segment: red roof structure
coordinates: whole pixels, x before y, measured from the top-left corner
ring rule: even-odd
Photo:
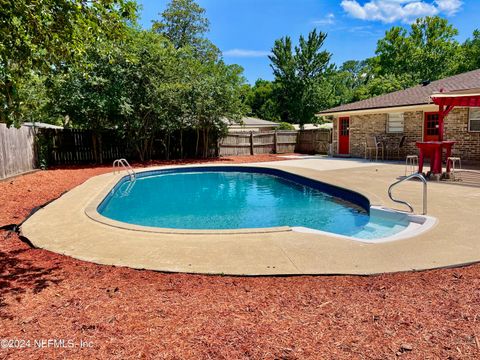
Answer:
[[[476,89],[472,89],[459,91],[443,92],[435,93],[431,95],[432,102],[438,105],[449,106],[475,107],[480,107],[480,88]]]
[[[444,119],[448,114],[455,106],[470,107],[476,107],[480,106],[480,88],[473,89],[447,92],[442,91],[431,95],[432,101],[439,106],[439,129],[440,141],[444,140],[443,139],[444,127]]]

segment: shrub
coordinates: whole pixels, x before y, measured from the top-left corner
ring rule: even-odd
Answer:
[[[281,122],[278,128],[276,129],[279,130],[295,130],[295,128],[292,124],[285,122]]]

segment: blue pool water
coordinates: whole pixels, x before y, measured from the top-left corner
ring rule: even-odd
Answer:
[[[133,184],[126,180],[121,181],[104,200],[98,208],[99,213],[114,220],[138,225],[182,229],[227,229],[260,228],[282,226],[303,227],[367,239],[386,237],[403,230],[408,223],[370,216],[361,201],[355,201],[355,195],[349,195],[352,201],[346,201],[329,194],[333,191],[330,186],[327,192],[280,176],[255,172],[233,171],[192,171],[172,172],[154,172],[138,178]]]

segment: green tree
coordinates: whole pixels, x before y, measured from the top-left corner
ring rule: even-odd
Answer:
[[[245,102],[249,106],[250,110],[249,115],[263,119],[273,121],[279,120],[277,105],[275,99],[275,85],[273,82],[261,79],[259,79],[255,82],[254,86],[249,89]]]
[[[84,66],[77,64],[70,66],[67,71],[58,71],[47,80],[49,100],[49,109],[52,116],[59,116],[69,121],[65,124],[77,128],[92,130],[93,134],[94,153],[96,161],[102,163],[102,143],[101,134],[102,130],[108,128],[112,129],[119,125],[114,121],[121,116],[121,106],[125,99],[125,89],[128,84],[122,74],[124,69],[120,59],[120,48],[112,48],[108,55],[103,45],[98,44],[86,50],[85,59],[89,65],[89,72],[85,72]]]
[[[198,47],[203,45],[204,35],[209,29],[209,22],[205,15],[205,10],[201,7],[193,0],[172,0],[168,5],[165,11],[161,13],[161,21],[154,21],[153,28],[154,30],[165,35],[174,45],[176,49],[188,46]]]
[[[165,112],[174,116],[165,124],[171,124],[173,129],[180,131],[181,139],[184,130],[193,128],[197,131],[196,152],[198,155],[201,143],[203,157],[209,156],[210,138],[225,132],[227,128],[224,119],[237,120],[246,113],[245,98],[245,80],[242,74],[244,70],[237,65],[226,65],[221,59],[221,53],[215,45],[205,38],[209,25],[208,20],[205,16],[205,10],[192,0],[172,0],[161,15],[161,20],[153,23],[153,30],[169,39],[180,54],[177,60],[177,74],[181,76],[179,92],[175,97],[170,103],[175,111]],[[182,153],[183,143],[180,139]]]
[[[188,116],[197,133],[196,150],[198,155],[201,140],[203,151],[201,155],[205,157],[209,156],[210,142],[211,134],[220,137],[226,133],[227,129],[226,119],[237,121],[245,114],[247,109],[242,99],[242,94],[244,90],[245,79],[242,74],[244,69],[237,65],[227,65],[222,61],[214,61],[206,62],[201,59],[193,58],[189,65],[190,73],[189,78],[191,79],[189,92],[187,92]]]
[[[378,41],[376,50],[378,65],[378,74],[381,75],[391,74],[396,75],[408,73],[412,71],[412,63],[414,55],[414,50],[412,42],[406,30],[401,27],[393,27],[385,33],[385,37]]]
[[[303,124],[315,121],[315,113],[324,106],[324,96],[323,86],[326,82],[325,74],[327,70],[331,56],[327,51],[321,50],[327,35],[324,33],[314,30],[309,33],[307,38],[300,36],[299,43],[293,50],[291,40],[288,36],[275,41],[272,53],[269,57],[275,78],[275,82],[278,86],[277,98],[280,115],[282,120],[291,123],[296,122]]]
[[[415,70],[418,75],[417,79],[421,80],[436,80],[450,75],[455,72],[455,68],[454,59],[459,49],[459,45],[455,38],[458,34],[458,30],[448,23],[448,20],[438,17],[427,17],[418,19],[412,24],[411,29],[410,38],[413,45],[414,67],[411,73],[414,74]]]
[[[40,76],[37,72],[31,71],[19,78],[16,84],[16,88],[18,92],[18,96],[16,100],[17,110],[18,108],[17,121],[20,122],[44,122],[57,124],[61,125],[61,121],[57,118],[49,116],[48,109],[48,96],[45,86],[46,76]]]
[[[5,122],[9,125],[14,124],[18,126],[21,119],[19,100],[21,96],[17,85],[25,75],[30,77],[31,71],[46,75],[54,68],[59,69],[68,61],[81,60],[88,45],[102,37],[113,38],[122,35],[125,29],[126,21],[134,19],[136,14],[136,3],[129,0],[101,0],[95,1],[71,0],[47,0],[39,2],[30,0],[7,0],[2,3],[2,9],[0,13],[0,121]]]
[[[121,107],[121,125],[120,129],[126,139],[130,139],[141,161],[152,158],[153,141],[160,132],[164,134],[162,141],[165,147],[167,159],[170,157],[170,139],[171,133],[179,128],[182,114],[180,97],[182,93],[182,75],[179,54],[168,40],[162,36],[150,31],[134,31],[121,59],[125,64],[122,73],[124,80],[124,98]]]
[[[369,60],[364,60],[360,61],[356,60],[348,60],[343,63],[338,71],[348,74],[346,85],[348,88],[353,89],[363,84],[369,80],[372,76],[372,72]]]
[[[391,74],[387,75],[382,75],[373,78],[363,85],[357,87],[353,92],[351,101],[357,101],[392,92],[405,89],[411,86],[412,82],[411,76],[407,74],[403,75],[398,75]]]
[[[480,30],[476,29],[473,33],[472,38],[468,38],[461,46],[461,51],[460,55],[457,59],[458,69],[458,73],[474,70],[480,68]]]
[[[330,68],[326,73],[326,84],[324,85],[324,89],[329,91],[325,98],[331,100],[327,107],[335,106],[342,104],[351,102],[354,98],[355,91],[366,84],[371,80],[374,75],[372,72],[372,68],[370,59],[361,61],[351,60],[345,62],[338,68]]]
[[[399,27],[394,27],[387,32],[384,38],[378,41],[376,52],[379,66],[378,71],[379,75],[391,75],[402,76],[408,73],[415,83],[425,80],[436,80],[457,73],[455,61],[459,49],[459,45],[455,38],[459,31],[447,22],[449,21],[437,16],[432,17],[419,18],[412,24],[409,32]]]
[[[179,94],[181,87],[181,76],[178,53],[167,39],[153,32],[137,30],[132,28],[123,42],[103,44],[110,49],[106,50],[98,46],[92,47],[87,51],[87,60],[90,65],[88,74],[81,66],[72,67],[67,74],[59,73],[51,87],[52,110],[56,113],[70,118],[73,126],[93,130],[97,136],[96,140],[99,156],[97,160],[101,163],[101,138],[100,134],[103,129],[116,129],[130,144],[142,161],[151,158],[154,137],[160,131],[169,134],[178,127],[172,122],[177,121]]]

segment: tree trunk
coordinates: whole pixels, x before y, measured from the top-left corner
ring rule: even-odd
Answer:
[[[139,159],[142,163],[144,160],[144,156],[142,147],[140,147],[137,143],[135,146],[137,153],[139,157]]]
[[[170,133],[167,133],[166,146],[166,160],[170,160]]]
[[[153,150],[154,137],[151,137],[149,141],[147,156],[148,154],[148,160],[152,160]]]
[[[206,134],[205,136],[206,130],[204,129],[206,128],[202,129],[202,153],[201,157],[204,158],[205,158],[205,140]]]
[[[203,132],[204,136],[203,135],[204,140],[203,143],[204,147],[203,152],[203,157],[206,158],[208,157],[209,149],[209,127],[206,127]]]
[[[96,130],[95,129],[92,133],[93,154],[95,163],[100,164],[104,163],[103,162],[102,140],[102,137],[100,132]]]
[[[198,127],[196,130],[196,142],[195,153],[195,157],[198,157],[199,149],[199,145],[200,133]]]
[[[103,155],[102,140],[102,136],[100,132],[98,135],[98,146],[99,158],[100,164],[103,164]]]
[[[98,163],[98,158],[97,141],[97,136],[95,132],[92,132],[92,138],[93,152],[94,162],[97,163]]]
[[[183,151],[183,129],[180,129],[180,159],[183,159],[184,158]]]

